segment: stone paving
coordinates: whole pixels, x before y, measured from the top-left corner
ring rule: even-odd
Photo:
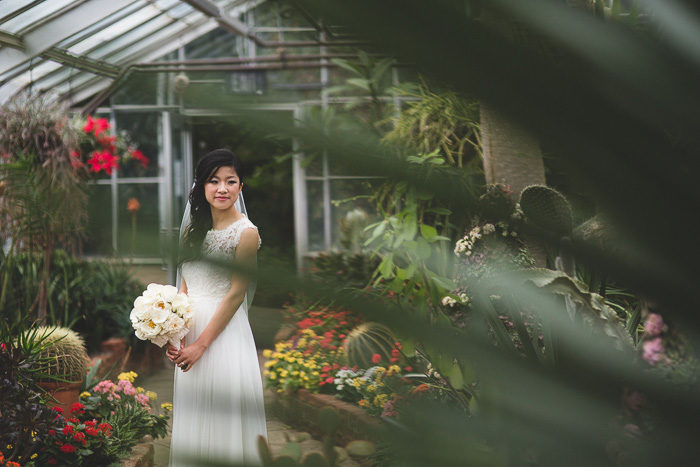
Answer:
[[[265,396],[268,436],[268,442],[273,456],[279,455],[287,442],[292,441],[298,442],[302,448],[303,454],[314,452],[322,452],[322,445],[321,441],[313,438],[307,433],[296,430],[274,417],[271,408],[272,401],[275,395],[266,389]],[[166,360],[164,368],[146,376],[141,377],[137,380],[138,384],[148,390],[156,392],[158,396],[157,404],[173,401],[173,384],[174,366]],[[167,467],[170,453],[170,436],[154,441],[155,452],[154,467]],[[349,458],[343,460],[339,459],[338,466],[344,467],[359,466],[360,464]]]

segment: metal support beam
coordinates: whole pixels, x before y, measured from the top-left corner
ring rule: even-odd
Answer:
[[[54,48],[41,53],[41,57],[61,63],[61,64],[106,77],[115,78],[119,75],[120,71],[119,67],[103,61],[97,60],[84,56],[79,56],[62,49]]]
[[[0,75],[50,49],[55,45],[134,2],[136,0],[91,0],[71,9],[29,32],[22,39],[22,49],[10,48],[0,48]]]

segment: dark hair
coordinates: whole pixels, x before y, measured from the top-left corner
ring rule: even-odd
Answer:
[[[194,185],[189,193],[190,211],[190,222],[185,231],[179,259],[180,263],[194,259],[200,256],[201,247],[207,232],[211,229],[213,224],[210,206],[206,199],[204,187],[208,180],[222,167],[231,167],[235,170],[241,184],[243,183],[243,166],[240,157],[228,149],[217,149],[205,155],[199,162],[195,171]]]

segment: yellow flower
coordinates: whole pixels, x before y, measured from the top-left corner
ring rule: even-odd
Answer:
[[[152,391],[146,391],[146,396],[150,399],[148,400],[155,401],[157,398],[157,393],[156,393]]]
[[[35,453],[31,455],[30,458],[31,459],[35,459],[35,458],[39,456],[37,455],[39,454]]]
[[[385,394],[380,394],[376,396],[375,395],[374,402],[373,400],[375,406],[380,408],[384,407],[384,406],[388,399],[388,396]]]
[[[171,403],[166,402],[166,403],[161,404],[161,408],[162,408],[167,411],[172,411],[173,407],[173,404]]]
[[[124,372],[118,375],[117,379],[120,380],[126,380],[132,383],[133,383],[136,377],[138,377],[138,374],[133,371],[128,371],[130,372]]]
[[[275,365],[276,361],[277,360],[269,360],[265,362],[264,365],[265,368],[269,368]]]
[[[137,387],[136,389],[137,393],[142,393],[146,390],[142,387]]]
[[[268,376],[269,379],[274,381],[275,380],[277,379],[277,374],[273,372],[271,373],[269,373]]]
[[[272,351],[269,349],[265,349],[263,352],[263,356],[266,358],[270,358],[272,355]]]
[[[80,394],[80,398],[87,398],[91,396],[91,393],[87,391],[85,391]]]
[[[367,389],[368,392],[376,392],[377,390],[377,386],[373,384],[372,384],[368,386]]]

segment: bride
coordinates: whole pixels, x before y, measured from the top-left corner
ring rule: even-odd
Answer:
[[[179,349],[169,345],[166,356],[178,366],[175,373],[170,466],[201,465],[208,461],[252,465],[260,463],[257,446],[258,435],[266,436],[266,429],[261,378],[256,349],[247,315],[252,292],[248,293],[249,281],[245,276],[225,267],[225,261],[233,261],[242,267],[254,267],[260,240],[257,229],[241,211],[242,167],[240,158],[229,150],[219,149],[205,155],[197,166],[194,185],[189,196],[191,214],[183,239],[181,291],[187,293],[193,303],[194,323]]]

